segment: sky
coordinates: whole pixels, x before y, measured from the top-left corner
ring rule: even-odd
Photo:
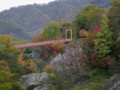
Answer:
[[[0,11],[2,11],[6,9],[8,9],[12,7],[15,7],[23,5],[32,4],[37,3],[38,4],[42,4],[49,3],[51,1],[56,1],[54,0],[1,0],[0,3]]]

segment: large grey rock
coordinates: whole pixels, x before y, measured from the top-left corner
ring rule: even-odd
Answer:
[[[81,46],[75,45],[77,46],[72,47],[68,47],[66,48],[64,53],[63,54],[59,54],[51,60],[50,64],[56,69],[60,70],[58,71],[69,72],[69,70],[76,71],[80,71],[82,67],[81,62],[80,64],[80,60],[82,60],[84,56],[82,52],[82,50]],[[71,74],[71,71],[70,72]]]
[[[51,83],[52,81],[46,72],[42,72],[44,73],[35,73],[23,76],[22,75],[22,79],[21,79],[27,90],[50,90],[51,86]]]
[[[120,74],[115,74],[115,75],[110,78],[110,79],[103,88],[102,90],[120,90]]]
[[[75,60],[73,59],[77,60],[81,58],[80,57],[82,54],[82,48],[79,46],[75,46],[77,47],[68,47],[66,48],[64,53],[63,54],[59,54],[54,58],[51,60],[50,64],[54,66],[59,66],[61,63],[63,66],[63,63],[70,63],[68,62]]]
[[[51,60],[50,64],[52,65],[52,68],[54,71],[59,73],[58,76],[60,77],[64,77],[62,76],[66,77],[69,77],[69,80],[71,83],[75,81],[76,78],[77,78],[81,75],[82,75],[83,66],[86,66],[84,65],[86,64],[81,61],[85,60],[86,57],[85,56],[83,53],[83,51],[80,45],[76,45],[72,46],[66,47],[65,51],[63,52],[65,53],[59,54]],[[80,82],[78,81],[76,81],[76,82]]]

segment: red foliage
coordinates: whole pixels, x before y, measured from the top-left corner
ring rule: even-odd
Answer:
[[[43,48],[44,52],[43,50],[41,57],[45,60],[48,59],[51,54],[52,50],[49,44],[48,46],[44,46]],[[50,52],[50,53],[49,54],[49,52]]]
[[[101,32],[101,26],[99,25],[97,26],[96,27],[90,34],[89,32],[89,34],[87,38],[86,37],[86,42],[90,44],[88,45],[94,45],[94,39],[96,38],[96,34],[100,32]]]
[[[34,36],[33,35],[32,42],[39,42],[40,40],[41,34],[39,34]]]
[[[95,30],[92,31],[92,34],[95,35],[99,32],[101,32],[101,26],[99,25],[97,26],[96,26]]]
[[[44,47],[44,52],[42,53],[42,57],[45,61],[46,60],[51,56],[56,56],[56,55],[64,50],[64,44],[60,44],[56,43],[51,45],[45,46]]]

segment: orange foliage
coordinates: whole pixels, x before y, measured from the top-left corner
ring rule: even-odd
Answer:
[[[79,36],[82,37],[87,37],[88,36],[88,32],[86,30],[82,30],[79,32]]]
[[[54,44],[46,46],[44,46],[44,51],[41,56],[44,60],[46,60],[50,57],[52,56],[56,56],[56,55],[64,50],[65,45],[63,44],[58,43],[54,43]]]
[[[51,46],[52,48],[55,52],[59,52],[63,50],[65,46],[64,44],[54,43],[56,44],[52,44]]]
[[[0,60],[0,69],[2,69],[8,71],[9,71],[9,67],[7,62],[3,60]]]
[[[18,58],[18,62],[19,64],[27,69],[32,70],[36,70],[37,66],[36,65],[33,61],[32,59],[26,60],[25,61],[23,55],[19,55]]]
[[[100,32],[101,32],[101,26],[99,25],[97,26],[96,26],[95,30],[94,30],[90,33],[89,34],[86,39],[86,42],[90,44],[91,45],[95,44],[94,43],[94,39],[96,38],[96,34]]]
[[[92,45],[93,46],[94,45],[94,41],[95,37],[93,34],[89,33],[88,37],[84,40],[86,40],[86,44],[87,43],[91,46]]]
[[[52,66],[50,65],[46,66],[46,67],[44,71],[46,72],[50,72],[52,70]]]
[[[39,42],[42,34],[37,34],[39,35],[35,35],[32,39],[32,42]]]

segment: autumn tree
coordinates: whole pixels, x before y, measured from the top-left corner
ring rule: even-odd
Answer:
[[[19,54],[19,50],[15,48],[12,42],[13,41],[13,37],[9,35],[0,35],[0,61],[6,61],[4,62],[8,63],[8,67],[10,68],[9,72],[15,73],[19,73],[17,72],[21,73],[22,71],[22,67],[18,64],[17,59],[17,55]]]
[[[82,9],[83,10],[76,15],[78,16],[76,16],[74,21],[78,28],[79,29],[88,29],[86,30],[90,29],[93,29],[93,26],[95,26],[99,24],[100,24],[100,20],[103,13],[105,12],[104,9],[99,8],[97,5],[93,5],[91,4],[86,6]]]
[[[11,52],[15,50],[15,49],[12,43],[13,37],[9,35],[0,35],[0,51],[3,52],[1,51],[6,51]]]
[[[13,41],[13,37],[9,35],[0,35],[0,90],[5,90],[3,89],[10,90],[24,90],[24,89],[20,83],[14,78],[12,77],[16,77],[16,76],[21,74],[23,72],[24,68],[21,67],[18,63],[17,59],[18,51],[14,46],[12,42]]]
[[[110,22],[110,26],[112,27],[112,31],[114,32],[114,46],[112,47],[114,52],[115,53],[113,53],[117,60],[120,60],[120,0],[112,0],[111,5],[111,6],[108,10],[107,14],[109,18]]]
[[[42,33],[40,34],[36,34],[38,35],[33,36],[32,40],[33,44],[35,42],[39,42],[42,35]]]
[[[25,90],[25,89],[20,82],[17,81],[13,79],[14,75],[14,74],[11,73],[3,70],[0,70],[0,90]]]
[[[22,55],[18,55],[18,62],[23,68],[24,66],[25,73],[28,73],[35,72],[37,69],[36,65],[32,59],[26,59],[24,55],[20,54]]]
[[[5,60],[9,61],[15,59],[16,57],[15,56],[17,55],[15,55],[17,52],[17,50],[12,43],[13,37],[9,35],[0,35],[0,60]]]

